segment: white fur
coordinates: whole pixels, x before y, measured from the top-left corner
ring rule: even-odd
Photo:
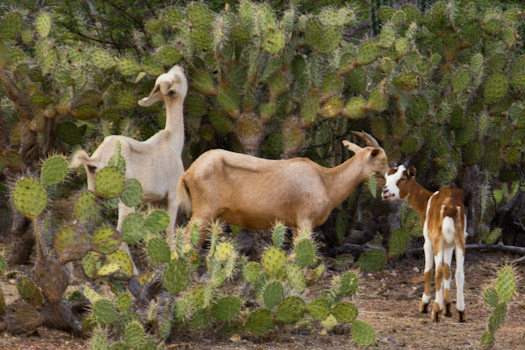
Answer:
[[[147,140],[142,142],[125,136],[113,135],[106,137],[91,157],[83,150],[77,151],[72,157],[69,167],[74,168],[84,165],[86,169],[89,190],[94,190],[94,181],[95,173],[106,165],[114,153],[117,142],[121,143],[121,153],[126,161],[126,178],[136,178],[141,184],[143,192],[143,202],[149,203],[167,198],[170,223],[167,232],[167,239],[171,244],[174,240],[174,226],[177,214],[177,182],[184,170],[181,155],[184,142],[183,104],[188,88],[187,79],[181,67],[175,65],[169,72],[161,75],[156,80],[155,86],[149,96],[140,100],[138,105],[149,106],[155,102],[164,101],[166,108],[166,124],[165,129],[161,130]],[[121,229],[125,216],[135,210],[119,202],[117,230]],[[96,168],[93,173],[90,168]],[[127,245],[123,248],[127,251]]]
[[[444,237],[447,244],[452,244],[454,241],[455,226],[454,219],[448,216],[447,216],[443,218],[442,225],[442,232]]]
[[[386,183],[383,189],[382,195],[383,199],[392,199],[390,200],[399,199],[404,199],[400,197],[400,191],[397,185],[398,182],[401,178],[403,173],[406,169],[404,165],[399,165],[395,174],[389,175],[385,174]]]
[[[456,269],[455,278],[457,293],[457,297],[456,306],[458,311],[465,311],[464,290],[464,251],[461,249],[456,249]]]

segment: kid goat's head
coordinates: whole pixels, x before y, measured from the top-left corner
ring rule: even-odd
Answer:
[[[416,169],[414,167],[410,167],[407,169],[404,165],[400,165],[400,166],[389,169],[385,175],[386,184],[383,188],[382,195],[383,200],[387,200],[406,199],[409,193],[410,188],[410,184],[414,181],[416,173]]]
[[[184,73],[184,69],[180,65],[176,65],[166,73],[160,75],[156,80],[155,85],[149,96],[138,101],[138,104],[142,106],[149,106],[157,102],[162,101],[166,103],[177,100],[182,102],[186,95],[188,87],[187,79]]]
[[[358,153],[364,152],[364,156],[368,158],[364,169],[364,173],[368,176],[372,176],[377,175],[382,178],[384,173],[388,170],[388,162],[386,154],[382,147],[380,147],[379,143],[369,134],[365,132],[351,131],[354,134],[358,136],[365,141],[368,147],[363,148],[353,143],[346,140],[343,141],[343,145],[347,147],[350,150],[357,154]]]

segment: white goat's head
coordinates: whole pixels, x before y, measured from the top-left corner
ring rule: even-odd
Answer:
[[[149,96],[138,101],[138,104],[142,106],[149,106],[156,102],[163,101],[166,103],[175,100],[183,101],[186,95],[188,87],[187,79],[184,73],[184,69],[180,65],[176,65],[166,73],[160,75],[156,80],[155,85]]]
[[[405,199],[408,195],[410,191],[410,187],[411,183],[415,180],[416,169],[414,167],[410,167],[407,169],[404,165],[400,165],[400,166],[389,169],[385,176],[386,183],[384,187],[383,186],[382,197],[384,200],[388,200]]]
[[[343,139],[343,145],[345,146],[350,150],[357,154],[359,152],[369,152],[365,155],[368,159],[365,166],[364,173],[368,176],[379,176],[381,180],[385,172],[389,170],[387,157],[385,152],[376,140],[369,134],[365,132],[351,131],[354,134],[358,136],[365,141],[368,147],[363,148],[353,143]],[[378,183],[379,186],[382,186],[382,183]]]

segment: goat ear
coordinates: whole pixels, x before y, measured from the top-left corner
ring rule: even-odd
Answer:
[[[351,151],[355,153],[362,149],[361,147],[353,143],[346,140],[343,140],[342,142],[344,146],[348,148]]]
[[[371,153],[371,157],[376,157],[380,152],[380,150],[376,148],[374,148]]]
[[[146,107],[150,106],[155,103],[162,100],[162,97],[159,91],[160,89],[159,85],[157,83],[149,95],[149,96],[142,99],[138,101],[138,105]]]
[[[414,166],[410,166],[406,171],[408,177],[415,177],[416,175],[416,168]]]

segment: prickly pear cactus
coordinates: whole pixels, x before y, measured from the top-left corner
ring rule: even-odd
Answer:
[[[42,185],[48,186],[57,184],[63,181],[67,175],[68,169],[68,165],[67,161],[65,157],[58,155],[47,158],[42,167],[41,172],[40,181]]]
[[[16,182],[12,194],[13,202],[16,208],[25,216],[32,219],[41,215],[46,208],[48,199],[46,190],[35,178],[24,177]]]

